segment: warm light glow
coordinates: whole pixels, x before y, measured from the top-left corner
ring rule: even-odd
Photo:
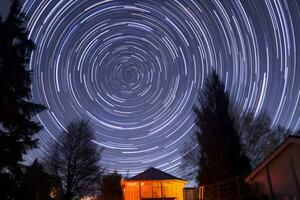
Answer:
[[[183,200],[183,190],[184,186],[186,183],[186,181],[174,180],[165,180],[133,181],[128,181],[124,180],[120,183],[122,184],[124,200],[139,200],[145,198],[174,198],[177,200]]]
[[[138,184],[134,182],[135,183],[127,183],[128,186],[136,186]]]
[[[83,197],[79,200],[92,200],[96,198],[92,196],[86,196],[84,197]]]
[[[202,200],[204,199],[204,186],[200,186],[199,189],[199,199]]]
[[[54,187],[53,186],[50,192],[50,194],[49,194],[52,199],[56,198],[58,193],[58,189]]]

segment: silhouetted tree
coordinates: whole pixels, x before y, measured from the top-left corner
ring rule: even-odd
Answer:
[[[121,179],[121,175],[119,174],[115,171],[114,173],[103,176],[100,189],[101,193],[101,200],[121,200],[122,198]]]
[[[200,156],[199,158],[200,147],[199,147],[196,135],[196,133],[189,138],[188,137],[186,142],[185,142],[181,151],[183,157],[183,161],[180,166],[180,170],[181,170],[183,175],[182,176],[189,180],[191,180],[195,181],[195,177],[197,176],[199,167],[198,168],[199,160]]]
[[[255,117],[253,112],[240,115],[240,113],[231,111],[230,114],[235,125],[235,129],[240,137],[241,144],[242,150],[250,160],[251,167],[254,168],[272,152],[288,135],[292,134],[291,131],[279,125],[273,128],[271,126],[271,121],[268,115],[264,112]],[[181,168],[185,174],[185,177],[192,179],[196,176],[198,159],[199,146],[193,146],[198,143],[194,136],[189,139],[184,146],[182,153],[184,156],[184,161]],[[293,133],[297,135],[297,132]]]
[[[25,167],[25,172],[22,183],[23,196],[23,199],[30,200],[48,200],[52,199],[50,195],[52,189],[56,187],[57,187],[55,180],[55,178],[45,172],[43,167],[36,159],[32,164],[31,166]]]
[[[269,135],[267,135],[267,139],[263,141],[266,142],[262,145],[261,145],[263,153],[264,153],[264,157],[263,159],[267,156],[272,152],[273,152],[275,148],[277,148],[288,136],[293,134],[290,130],[280,125],[277,125],[276,127],[272,129]]]
[[[207,79],[203,89],[199,95],[199,105],[194,106],[194,111],[196,115],[196,125],[197,129],[195,133],[199,147],[199,151],[197,155],[199,157],[198,162],[197,181],[201,184],[209,184],[218,181],[227,179],[231,177],[242,175],[250,171],[251,168],[247,157],[243,152],[241,147],[240,138],[236,131],[232,120],[229,113],[229,99],[228,95],[225,91],[223,83],[220,80],[215,71]]]
[[[292,134],[291,131],[279,125],[273,128],[271,126],[271,121],[269,117],[266,113],[262,112],[262,113],[255,117],[254,113],[248,113],[243,116],[238,120],[236,120],[236,129],[241,138],[242,147],[244,152],[249,158],[251,162],[252,168],[256,167],[260,162],[266,158],[288,135]]]
[[[83,120],[76,120],[67,125],[67,131],[63,131],[58,139],[58,142],[53,144],[50,149],[49,153],[45,159],[45,166],[48,173],[55,177],[59,184],[59,193],[64,200],[70,200],[88,195],[94,195],[100,188],[100,184],[102,172],[102,169],[99,164],[102,149],[98,149],[96,144],[92,142],[94,138],[92,129],[87,121]]]
[[[299,131],[294,133],[282,126],[278,125],[273,128],[271,126],[271,121],[269,116],[264,112],[255,117],[254,113],[251,112],[242,114],[238,113],[239,112],[230,111],[230,114],[235,125],[235,129],[241,139],[241,143],[242,149],[245,154],[249,158],[252,169],[254,168],[270,154],[277,146],[283,142],[285,138],[292,134],[296,135],[300,133]],[[199,151],[200,146],[191,149],[196,142],[197,141],[193,136],[184,146],[182,153],[184,154],[184,159],[185,161],[181,167],[185,173],[185,177],[193,179],[195,175],[197,164],[199,161],[197,155]]]
[[[11,199],[17,199],[20,192],[20,184],[22,173],[20,163],[24,154],[29,150],[37,146],[37,139],[33,139],[34,134],[38,133],[42,127],[35,121],[30,120],[32,117],[43,110],[44,106],[30,102],[31,94],[31,71],[26,70],[26,65],[28,64],[31,52],[34,48],[34,43],[28,39],[28,33],[24,24],[25,19],[24,14],[20,12],[19,1],[13,1],[9,15],[4,22],[0,19],[0,186],[1,190],[0,195],[0,200]]]
[[[236,129],[241,138],[241,141],[243,149],[246,155],[249,157],[252,168],[253,167],[264,158],[264,153],[262,147],[262,146],[267,135],[271,132],[271,128],[270,125],[271,121],[269,117],[264,113],[261,114],[257,117],[254,116],[254,113],[247,113],[239,119],[236,119]],[[233,112],[236,116],[238,115]]]

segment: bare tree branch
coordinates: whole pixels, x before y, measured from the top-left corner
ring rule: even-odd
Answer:
[[[61,143],[56,143],[51,146],[50,153],[44,160],[47,171],[57,179],[60,184],[61,197],[66,200],[70,200],[74,198],[79,198],[85,195],[95,193],[99,191],[102,172],[103,171],[99,164],[101,157],[102,148],[99,149],[92,141],[94,139],[93,132],[88,122],[84,120],[77,120],[70,123],[67,128],[67,132],[63,131],[58,141]]]

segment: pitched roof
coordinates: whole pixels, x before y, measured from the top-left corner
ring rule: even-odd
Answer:
[[[253,170],[252,171],[246,178],[245,180],[246,182],[250,182],[253,177],[266,166],[271,162],[292,143],[296,143],[300,144],[300,136],[296,135],[289,135],[274,151]]]
[[[185,181],[182,179],[178,178],[174,176],[164,172],[158,169],[152,167],[150,168],[149,168],[143,172],[132,177],[126,180],[130,180],[162,180],[172,180],[177,179],[175,180],[180,180]]]

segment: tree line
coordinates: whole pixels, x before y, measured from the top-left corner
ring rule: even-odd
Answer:
[[[280,125],[273,127],[271,125],[271,120],[264,111],[256,117],[253,113],[244,113],[240,110],[233,110],[230,100],[229,94],[225,91],[224,84],[220,79],[217,73],[213,71],[206,80],[203,88],[198,95],[198,100],[193,109],[195,116],[195,129],[193,139],[185,145],[185,152],[193,147],[197,147],[184,156],[184,163],[181,170],[185,170],[187,177],[192,178],[196,177],[198,184],[202,185],[206,185],[238,176],[243,176],[247,174],[261,162],[267,156],[289,135],[294,134],[299,135],[300,129],[294,133]]]

